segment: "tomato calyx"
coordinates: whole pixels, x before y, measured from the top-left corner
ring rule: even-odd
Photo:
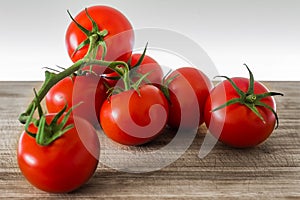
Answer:
[[[65,112],[67,108],[67,103],[64,107],[60,112],[55,115],[50,124],[47,124],[45,115],[42,109],[39,99],[37,98],[37,94],[34,88],[35,97],[36,95],[35,102],[36,106],[32,107],[32,109],[28,119],[27,120],[25,126],[25,130],[27,134],[36,139],[37,144],[41,145],[42,146],[46,146],[50,144],[57,139],[74,127],[74,125],[70,124],[66,126],[66,124],[70,116],[73,109],[79,105],[72,107],[69,111],[65,113]],[[37,128],[38,126],[37,133],[33,133],[29,131],[29,126],[33,123]],[[39,119],[32,118],[35,112],[35,107],[37,107],[38,111]],[[61,117],[63,117],[61,121],[59,123],[59,121]]]
[[[249,86],[247,92],[242,91],[229,77],[225,76],[215,76],[227,79],[232,86],[238,94],[239,96],[238,98],[234,98],[219,106],[210,111],[213,112],[219,110],[233,104],[240,104],[244,105],[248,108],[260,119],[265,123],[265,121],[261,114],[258,110],[257,107],[259,106],[264,107],[271,111],[274,115],[276,119],[276,125],[275,129],[277,129],[279,125],[279,120],[278,116],[276,112],[272,107],[261,101],[264,98],[272,96],[276,96],[278,95],[283,96],[283,94],[282,93],[274,92],[270,92],[259,94],[255,94],[254,91],[254,78],[253,74],[249,68],[246,64],[244,64],[247,69],[249,73]]]
[[[153,71],[143,74],[138,73],[137,71],[138,69],[141,65],[143,61],[146,54],[148,43],[147,43],[143,51],[143,52],[135,65],[131,66],[131,61],[130,59],[127,63],[123,62],[118,62],[116,61],[111,63],[108,67],[109,68],[116,72],[117,76],[112,76],[108,77],[105,74],[101,75],[102,77],[113,80],[117,80],[121,79],[122,80],[124,84],[124,88],[119,87],[117,86],[110,88],[109,89],[109,96],[133,89],[140,95],[139,91],[139,87],[140,87],[143,81],[144,81],[149,84],[151,84],[151,83],[147,78]],[[139,79],[137,81],[133,81],[134,77]]]
[[[126,70],[126,69],[119,74],[121,79],[122,79],[124,84],[124,88],[116,86],[108,89],[109,94],[108,97],[109,97],[114,94],[118,94],[122,92],[127,91],[132,89],[136,91],[140,97],[140,95],[139,88],[141,85],[143,81],[147,80],[147,76],[148,76],[153,72],[151,71],[139,77],[139,79],[135,82],[133,82],[131,81],[130,70]]]
[[[145,57],[147,48],[148,46],[148,42],[147,42],[143,51],[143,52],[139,58],[136,64],[132,65],[131,62],[131,57],[127,63],[130,70],[129,75],[129,77],[130,79],[137,78],[141,79],[143,76],[143,75],[137,72],[139,67],[140,67]],[[147,77],[150,73],[142,79],[141,82],[144,81],[147,83],[151,83],[147,78]]]
[[[92,31],[88,30],[76,21],[72,16],[68,9],[67,12],[68,14],[72,20],[76,25],[87,37],[82,43],[80,43],[71,56],[72,57],[81,49],[87,45],[89,45],[89,49],[88,51],[89,53],[85,56],[89,56],[91,58],[96,58],[98,50],[98,49],[101,45],[103,52],[101,56],[101,60],[104,60],[105,57],[107,52],[107,48],[106,44],[104,40],[104,37],[108,35],[108,31],[105,29],[100,31],[97,24],[94,20],[89,14],[87,8],[85,8],[85,12],[88,18],[91,22],[92,24]]]

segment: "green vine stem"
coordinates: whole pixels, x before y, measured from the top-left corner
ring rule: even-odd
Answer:
[[[125,89],[128,89],[130,81],[129,80],[129,69],[128,64],[122,61],[112,61],[112,62],[94,59],[91,59],[87,56],[80,60],[79,60],[71,66],[63,71],[57,74],[47,71],[45,73],[45,80],[43,84],[37,94],[37,97],[34,99],[32,101],[27,108],[26,111],[19,116],[19,121],[23,124],[25,124],[34,106],[34,111],[36,108],[36,101],[42,101],[42,100],[46,95],[51,88],[62,79],[71,75],[82,68],[82,67],[92,65],[99,65],[108,67],[116,72],[121,76],[124,81],[125,85]]]

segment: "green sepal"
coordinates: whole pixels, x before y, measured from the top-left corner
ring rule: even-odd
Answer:
[[[257,111],[256,104],[249,104],[245,103],[244,105],[248,107],[258,118],[259,116],[260,121],[261,119],[263,123],[266,123],[264,119],[258,110]]]
[[[43,111],[39,100],[38,97],[37,93],[35,89],[34,90],[33,88],[34,92],[36,98],[35,99],[38,110],[39,117],[43,116]]]
[[[167,80],[167,78],[170,74],[172,71],[173,70],[169,70],[164,77],[163,76],[162,82],[160,86],[160,89],[163,93],[167,100],[168,100],[169,104],[172,104],[171,101],[170,97],[169,84],[179,76],[181,75],[179,74],[177,74],[173,76],[168,78]]]
[[[135,68],[141,65],[141,63],[142,63],[145,56],[148,45],[148,42],[147,42],[144,49],[142,54],[137,63],[133,66],[131,66],[131,68]]]
[[[246,95],[245,94],[242,90],[240,90],[236,84],[232,81],[233,80],[226,76],[215,76],[214,78],[220,77],[218,78],[224,78],[228,80],[232,86],[234,88],[241,98],[242,98]]]
[[[29,127],[31,123],[32,123],[37,126],[39,126],[40,122],[40,120],[34,119],[33,116],[36,109],[37,107],[38,109],[38,114],[40,118],[43,116],[43,112],[41,107],[40,102],[38,98],[37,91],[36,93],[35,87],[33,90],[35,95],[34,104],[34,106],[33,106],[28,118],[27,118],[25,126],[25,130],[27,134],[28,134],[34,138],[36,138],[36,134],[33,133],[29,131]]]
[[[249,85],[248,89],[247,94],[254,94],[254,78],[253,74],[249,68],[245,63],[244,65],[247,69],[249,73]]]
[[[177,74],[172,77],[171,77],[166,80],[166,78],[165,78],[166,77],[170,74],[168,73],[171,73],[171,70],[169,71],[163,79],[163,83],[161,87],[162,92],[163,92],[167,99],[168,99],[169,103],[171,103],[170,94],[169,88],[169,84],[178,77],[181,75],[179,74]]]
[[[80,24],[76,21],[70,13],[68,9],[67,12],[68,14],[72,20],[83,33],[87,36],[89,36],[90,32],[90,31],[85,28]]]
[[[46,121],[45,116],[42,116],[40,119],[39,125],[38,127],[38,131],[36,135],[36,140],[37,144],[44,146],[48,145],[49,143],[49,139],[45,133],[50,131],[52,130],[46,130]]]
[[[85,46],[89,44],[90,44],[90,40],[88,37],[87,39],[80,43],[74,51],[71,56],[72,57],[81,49]]]
[[[139,79],[143,77],[144,77],[143,80],[145,82],[148,84],[149,84],[151,83],[149,79],[142,74],[137,72],[138,68],[139,67],[134,67],[136,68],[132,68],[129,72],[129,77],[131,81],[133,78],[137,78]],[[150,72],[152,73],[156,70],[152,70]]]
[[[149,71],[151,72],[148,72],[140,77],[132,86],[132,88],[138,92],[139,96],[140,96],[139,88],[141,84],[146,78],[146,77],[150,75],[153,71]]]
[[[276,92],[266,92],[268,93],[258,94],[256,95],[256,99],[259,100],[260,100],[266,97],[271,96],[284,96],[284,94]]]
[[[277,114],[275,110],[270,106],[262,102],[259,101],[257,102],[256,103],[257,106],[262,106],[268,109],[274,114],[276,121],[276,125],[275,129],[277,129],[279,125],[279,119]]]
[[[85,12],[90,21],[91,21],[92,25],[92,29],[93,31],[98,32],[99,30],[98,26],[96,22],[94,20],[89,14],[87,8],[85,8]]]
[[[135,77],[139,78],[143,77],[143,75],[139,73],[137,73],[137,71],[144,59],[146,52],[148,44],[147,42],[146,45],[143,51],[143,52],[137,62],[134,66],[131,66],[131,57],[130,60],[128,62],[129,67],[130,65],[130,70],[129,74],[130,78],[131,79]],[[144,78],[144,80],[146,83],[150,83],[150,81],[146,78]]]
[[[235,98],[233,99],[232,99],[221,105],[216,108],[215,107],[212,111],[211,109],[211,112],[214,112],[221,109],[233,104],[239,103],[243,104],[242,103],[240,98]]]
[[[68,131],[72,129],[74,126],[74,124],[71,124],[65,127],[66,124],[71,114],[72,110],[81,104],[81,103],[78,104],[69,109],[67,113],[65,113],[65,112],[67,108],[67,102],[64,107],[60,112],[55,115],[50,124],[51,125],[47,125],[45,116],[41,116],[39,125],[38,129],[38,132],[36,136],[36,141],[39,145],[46,146],[50,144],[60,137]],[[63,117],[62,121],[59,124],[58,121],[62,115]]]
[[[66,110],[68,105],[67,104],[65,101],[65,105],[62,110],[61,110],[55,115],[50,124],[50,126],[52,126],[56,125],[60,117],[64,114]]]
[[[34,138],[36,138],[36,134],[33,133],[29,131],[29,127],[30,125],[33,121],[33,115],[35,111],[35,106],[33,106],[31,111],[29,117],[28,116],[25,124],[25,132],[29,135]]]

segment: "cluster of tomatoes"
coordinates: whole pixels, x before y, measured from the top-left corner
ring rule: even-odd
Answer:
[[[125,145],[141,145],[153,140],[167,127],[186,130],[197,129],[204,121],[210,132],[223,142],[234,147],[247,147],[254,146],[264,141],[272,132],[278,119],[275,110],[275,102],[272,96],[280,93],[270,92],[261,83],[254,81],[253,76],[248,67],[250,78],[229,78],[214,87],[206,75],[198,69],[193,67],[185,67],[179,68],[165,75],[159,64],[152,58],[146,54],[146,50],[141,54],[133,53],[134,32],[130,23],[126,17],[116,9],[105,6],[93,6],[79,13],[72,21],[66,32],[66,44],[69,55],[74,64],[70,67],[57,74],[50,72],[46,72],[46,80],[40,91],[35,93],[35,97],[26,112],[20,116],[20,121],[25,123],[25,131],[20,137],[18,149],[18,162],[22,172],[29,182],[38,188],[50,192],[68,192],[76,189],[90,179],[97,167],[99,158],[100,144],[94,127],[99,124],[106,135],[116,142]],[[40,102],[45,97],[48,114],[44,114]],[[39,119],[32,117],[38,109]]]

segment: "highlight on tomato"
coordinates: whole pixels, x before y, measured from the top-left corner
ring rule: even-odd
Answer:
[[[273,96],[280,95],[284,95],[277,92],[270,92],[264,84],[255,80],[252,73],[246,64],[245,64],[251,78],[246,78],[238,77],[230,78],[226,76],[219,76],[226,79],[217,85],[210,93],[205,105],[205,110],[204,114],[205,118],[205,123],[210,133],[215,136],[218,140],[230,146],[240,148],[252,147],[260,144],[268,138],[279,123],[276,111],[276,104]]]

